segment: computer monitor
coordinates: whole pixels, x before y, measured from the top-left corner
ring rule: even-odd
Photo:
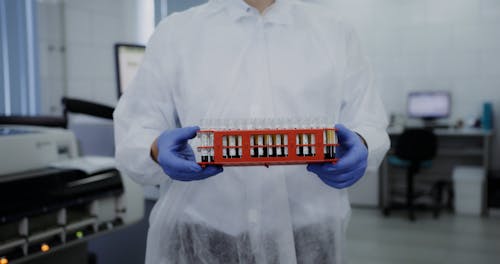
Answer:
[[[446,118],[450,116],[451,106],[451,97],[449,92],[445,91],[419,91],[417,92],[410,92],[408,96],[407,107],[408,112],[408,116],[412,118],[420,118],[426,120],[434,120],[440,118]]]
[[[145,51],[145,46],[141,45],[117,43],[114,48],[115,52],[115,65],[118,96],[119,97],[123,94],[125,90],[133,79],[137,71],[141,64]]]

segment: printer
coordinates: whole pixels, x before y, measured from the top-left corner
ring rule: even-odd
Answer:
[[[35,169],[42,168],[55,161],[63,160],[78,157],[77,146],[75,136],[68,130],[60,128],[50,128],[30,126],[10,126],[0,125],[0,175],[7,175],[13,173]]]
[[[143,191],[142,187],[134,183],[127,177],[120,174],[114,166],[114,159],[109,157],[79,157],[76,139],[72,132],[64,129],[27,126],[0,126],[0,259],[6,263],[17,263],[75,243],[83,242],[93,237],[140,221],[144,214]]]

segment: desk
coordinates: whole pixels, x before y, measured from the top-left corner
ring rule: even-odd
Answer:
[[[423,169],[415,179],[430,180],[447,179],[450,181],[454,167],[459,165],[482,166],[487,172],[490,167],[491,151],[491,143],[493,132],[480,129],[435,129],[434,131],[438,138],[438,152],[431,169]],[[383,209],[390,202],[390,187],[393,182],[397,182],[399,179],[404,180],[404,176],[405,170],[388,165],[387,159],[385,159],[381,167],[380,201]],[[391,148],[389,155],[394,152],[394,145],[404,128],[389,128],[388,132],[391,139]]]

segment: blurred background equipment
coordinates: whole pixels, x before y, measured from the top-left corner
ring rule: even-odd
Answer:
[[[143,215],[142,189],[128,178],[123,176],[115,169],[113,157],[79,157],[75,138],[71,131],[65,129],[29,126],[0,125],[0,149],[14,150],[0,152],[1,169],[0,174],[0,254],[11,263],[21,260],[35,259],[52,251],[61,252],[80,243],[86,244],[89,239],[111,231],[117,230],[140,221]],[[86,263],[85,259],[71,260],[72,263]],[[87,248],[81,247],[82,255],[86,256]],[[53,256],[55,262],[61,256],[56,252]]]

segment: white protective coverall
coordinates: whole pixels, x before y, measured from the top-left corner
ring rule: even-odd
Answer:
[[[117,167],[126,175],[143,184],[167,186],[151,213],[147,245],[146,264],[171,263],[344,263],[343,249],[345,230],[351,213],[347,191],[329,187],[303,165],[262,167],[227,167],[223,173],[201,181],[185,182],[171,180],[150,157],[150,145],[164,130],[198,124],[201,119],[229,118],[233,119],[304,117],[330,116],[335,123],[341,123],[365,137],[369,148],[369,166],[376,168],[390,145],[385,131],[387,124],[386,114],[378,93],[373,89],[370,68],[361,52],[357,39],[352,29],[320,6],[293,0],[278,0],[261,15],[242,0],[212,0],[205,4],[170,16],[162,21],[148,44],[143,63],[134,80],[121,99],[114,114],[115,126]]]

